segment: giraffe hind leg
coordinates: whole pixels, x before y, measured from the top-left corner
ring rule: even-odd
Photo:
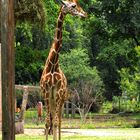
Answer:
[[[58,115],[60,115],[59,118],[59,123],[58,130],[59,136],[59,140],[61,140],[61,113]]]
[[[58,122],[56,117],[55,116],[54,111],[52,114],[52,124],[51,125],[53,126],[50,126],[50,131],[54,132],[53,133],[53,140],[57,140],[57,133],[58,123],[56,122]]]
[[[53,120],[51,112],[50,114],[50,125],[49,132],[48,130],[49,135],[53,135]]]
[[[53,140],[57,140],[57,130],[58,126],[57,123],[54,123],[53,126]]]
[[[48,140],[49,131],[50,123],[50,111],[48,105],[47,107],[47,111],[46,118],[46,122],[45,126],[46,128],[45,132],[46,136],[46,140]]]
[[[46,131],[45,129],[46,140],[48,140],[49,129],[50,123],[48,119],[46,119],[46,125],[45,123]]]
[[[59,124],[58,128],[59,140],[61,140],[61,125],[62,113],[62,104],[60,104],[60,112],[59,110],[58,115],[59,118],[58,119],[59,121],[58,126]]]

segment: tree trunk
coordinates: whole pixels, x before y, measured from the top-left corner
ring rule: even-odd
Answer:
[[[20,122],[18,121],[16,122],[15,123],[15,134],[23,134],[24,132],[24,121]]]
[[[0,131],[2,128],[2,94],[1,83],[2,85],[1,80],[1,69],[0,71]],[[0,58],[1,56],[1,41],[0,43]],[[0,70],[1,68],[1,57],[0,59]]]
[[[14,0],[1,0],[0,3],[0,14],[1,32],[0,36],[1,44],[1,78],[2,84],[1,82],[2,89],[1,87],[2,95],[2,140],[15,140],[15,112],[14,108],[15,102],[14,104],[15,94],[15,86],[14,88],[15,82],[15,71],[14,52]]]
[[[26,107],[28,99],[28,88],[26,87],[25,86],[24,90],[22,103],[21,112],[20,110],[19,118],[18,118],[16,123],[15,124],[15,132],[16,134],[20,134],[24,133],[24,116],[26,109]]]

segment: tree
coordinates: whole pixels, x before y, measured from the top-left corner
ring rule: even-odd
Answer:
[[[100,106],[103,100],[103,98],[102,94],[103,90],[101,86],[102,85],[98,85],[98,87],[96,82],[96,84],[91,81],[86,81],[79,79],[78,83],[74,84],[76,85],[72,87],[75,89],[73,91],[75,95],[75,103],[74,105],[77,110],[79,113],[82,121],[85,122],[87,116],[90,110],[94,103],[95,104],[97,105]]]
[[[67,77],[68,83],[69,88],[72,90],[75,95],[76,104],[75,105],[80,114],[82,119],[85,120],[85,119],[93,104],[100,104],[102,101],[102,94],[104,90],[104,86],[102,81],[98,73],[98,71],[95,66],[93,68],[89,66],[89,57],[86,49],[78,48],[74,48],[76,49],[72,49],[69,53],[62,54],[60,58],[61,58],[60,60],[62,69]]]
[[[41,55],[40,59],[39,57],[41,53],[36,49],[33,53],[32,48],[36,47],[40,48],[41,44],[43,48],[43,46],[40,40],[41,36],[43,39],[45,35],[46,38],[46,33],[44,36],[44,29],[46,17],[45,16],[45,3],[41,0],[34,0],[30,1],[26,0],[16,0],[15,3],[15,14],[16,34],[16,57],[15,80],[16,84],[27,84],[31,83],[33,84],[38,82],[36,81],[39,81],[40,66],[40,62],[39,60],[37,64],[35,61],[37,57],[40,61],[42,57]],[[35,33],[33,34],[34,29],[35,29],[38,28],[38,30],[36,30],[36,35]],[[36,36],[40,33],[42,33],[42,37],[41,35],[38,37]],[[36,38],[37,38],[38,42],[33,40]],[[38,45],[39,43],[40,45],[40,46]],[[34,43],[37,42],[36,44]]]
[[[134,47],[134,46],[138,45],[140,40],[139,36],[140,32],[140,21],[138,16],[140,13],[140,5],[138,1],[139,0],[122,0],[124,1],[116,0],[110,0],[112,1],[104,0],[98,0],[96,1],[92,0],[86,4],[87,10],[89,14],[88,22],[87,20],[85,26],[86,27],[84,31],[85,33],[88,37],[88,41],[86,42],[90,53],[90,61],[92,66],[96,66],[99,71],[104,82],[106,91],[105,92],[105,96],[108,100],[112,100],[112,98],[115,94],[116,96],[120,95],[121,90],[119,89],[120,83],[120,76],[117,71],[124,67],[130,67],[129,58],[127,57],[127,53],[131,52],[131,51]],[[84,0],[83,3],[85,2]]]
[[[27,46],[21,46],[20,42],[19,44],[18,42],[15,48],[16,52],[15,57],[16,55],[15,64],[15,83],[18,84],[31,84],[31,83],[35,85],[38,83],[41,73],[41,72],[43,68],[47,53],[47,50],[45,50],[41,51],[36,49],[32,49],[31,47]]]
[[[140,4],[138,0],[122,0],[124,1],[116,0],[110,0],[112,1],[104,0],[96,0],[98,1],[94,1],[93,4],[94,5],[92,9],[89,10],[93,13],[94,13],[95,16],[99,18],[107,24],[107,28],[108,32],[110,29],[114,32],[111,32],[111,35],[112,39],[117,40],[121,38],[130,39],[130,38],[135,41],[134,45],[139,45],[139,43],[140,25],[139,27],[140,21],[139,17],[140,11]]]
[[[44,2],[41,0],[34,0],[30,1],[26,0],[16,0],[15,3],[15,21],[18,22],[23,22],[23,21],[27,22],[27,21],[31,23],[35,23],[33,24],[37,23],[38,25],[42,25],[42,27],[45,23],[45,15]]]
[[[131,58],[131,63],[132,63],[131,67],[133,64],[133,67],[129,68],[122,68],[119,73],[120,73],[120,75],[121,79],[120,84],[121,82],[120,87],[122,91],[122,95],[124,92],[130,100],[135,99],[138,103],[140,100],[140,46],[136,47],[135,48],[135,49],[133,53],[135,54],[135,57]]]

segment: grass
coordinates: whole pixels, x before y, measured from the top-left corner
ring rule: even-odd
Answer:
[[[62,121],[62,126],[63,130],[64,128],[71,129],[69,128],[74,129],[88,129],[103,128],[132,128],[136,122],[135,121],[127,122],[126,121],[121,119],[122,120],[115,120],[104,122],[100,121],[102,122],[98,122],[90,121],[88,120],[84,123],[77,119],[73,119],[69,120],[66,119]],[[30,122],[26,122],[25,124],[25,128],[44,128],[45,126],[45,122],[37,124],[36,122],[34,123]]]
[[[104,119],[98,119],[100,120],[92,119],[87,119],[86,122],[83,123],[80,119],[63,119],[62,122],[62,128],[69,128],[78,129],[76,128],[81,129],[87,129],[104,128],[132,128],[137,124],[137,120],[128,120],[127,118],[123,117],[115,116],[117,117],[108,120]],[[25,124],[25,128],[44,128],[45,124],[44,120],[43,122],[41,122],[37,123],[37,119],[33,118],[32,121],[26,119]]]
[[[98,135],[92,136],[88,136],[74,135],[70,136],[64,135],[62,136],[62,140],[140,140],[140,129],[128,128],[126,129],[95,129],[93,130],[95,134],[96,134]],[[36,134],[31,136],[25,135],[23,134],[19,134],[21,135],[16,135],[16,140],[45,140],[45,136],[37,136]],[[52,140],[52,136],[49,136],[49,140]],[[0,135],[0,140],[1,140],[1,133]],[[99,132],[101,134],[98,134]],[[108,135],[105,135],[106,134]]]
[[[64,140],[139,140],[140,138],[139,136],[139,138],[135,136],[129,137],[88,137],[76,136],[74,137],[66,137],[61,139]],[[23,137],[16,137],[16,140],[45,140],[45,138],[40,136],[41,137],[27,137],[21,136]],[[49,138],[49,140],[54,140],[51,138]]]
[[[66,119],[66,118],[62,120],[62,128],[85,129],[105,128],[132,128],[139,127],[140,125],[140,113],[134,114],[125,115],[125,113],[123,116],[112,114],[95,114],[91,113],[90,112],[89,117],[86,122],[83,123],[80,119]],[[44,112],[43,117],[43,121],[38,123],[37,120],[37,110],[35,109],[30,109],[25,112],[25,128],[44,128],[45,126],[45,111],[42,112]],[[79,116],[80,115],[76,114],[76,118],[79,118]],[[92,119],[91,117],[92,115]]]
[[[100,132],[101,134],[102,135],[92,136],[82,136],[78,135],[66,136],[62,136],[62,140],[140,140],[140,129],[133,129],[129,128],[131,129],[93,129],[97,132],[96,133]],[[45,136],[31,136],[21,135],[17,135],[16,138],[16,140],[45,140]],[[103,135],[105,132],[109,134],[111,135]],[[52,136],[50,137],[49,135],[49,140],[52,140]]]
[[[23,136],[16,136],[16,140],[45,140],[45,137],[43,136],[37,136],[39,137],[35,136],[37,137],[33,136],[29,136],[31,137],[27,136],[21,135]],[[93,137],[85,137],[79,136],[75,136],[69,137],[71,136],[67,137],[66,136],[61,139],[63,140],[93,140]],[[50,137],[49,135],[49,140],[53,140],[51,135]]]
[[[140,120],[140,113],[133,113],[135,114],[131,114],[129,117],[129,118],[134,119]]]

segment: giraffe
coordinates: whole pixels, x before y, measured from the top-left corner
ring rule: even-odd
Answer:
[[[53,140],[57,140],[58,137],[59,139],[60,140],[61,140],[61,119],[62,109],[63,105],[66,100],[68,96],[67,91],[67,81],[65,76],[60,68],[59,63],[59,55],[62,45],[62,28],[64,19],[67,14],[70,14],[74,16],[78,15],[78,16],[82,17],[86,17],[87,15],[79,5],[78,2],[78,0],[66,0],[68,1],[59,0],[61,6],[58,18],[57,20],[57,24],[55,33],[54,40],[47,59],[45,65],[40,81],[40,85],[42,92],[43,93],[46,105],[46,140],[48,140],[48,136],[49,134],[53,134]],[[57,136],[57,132],[58,130],[58,134]]]

